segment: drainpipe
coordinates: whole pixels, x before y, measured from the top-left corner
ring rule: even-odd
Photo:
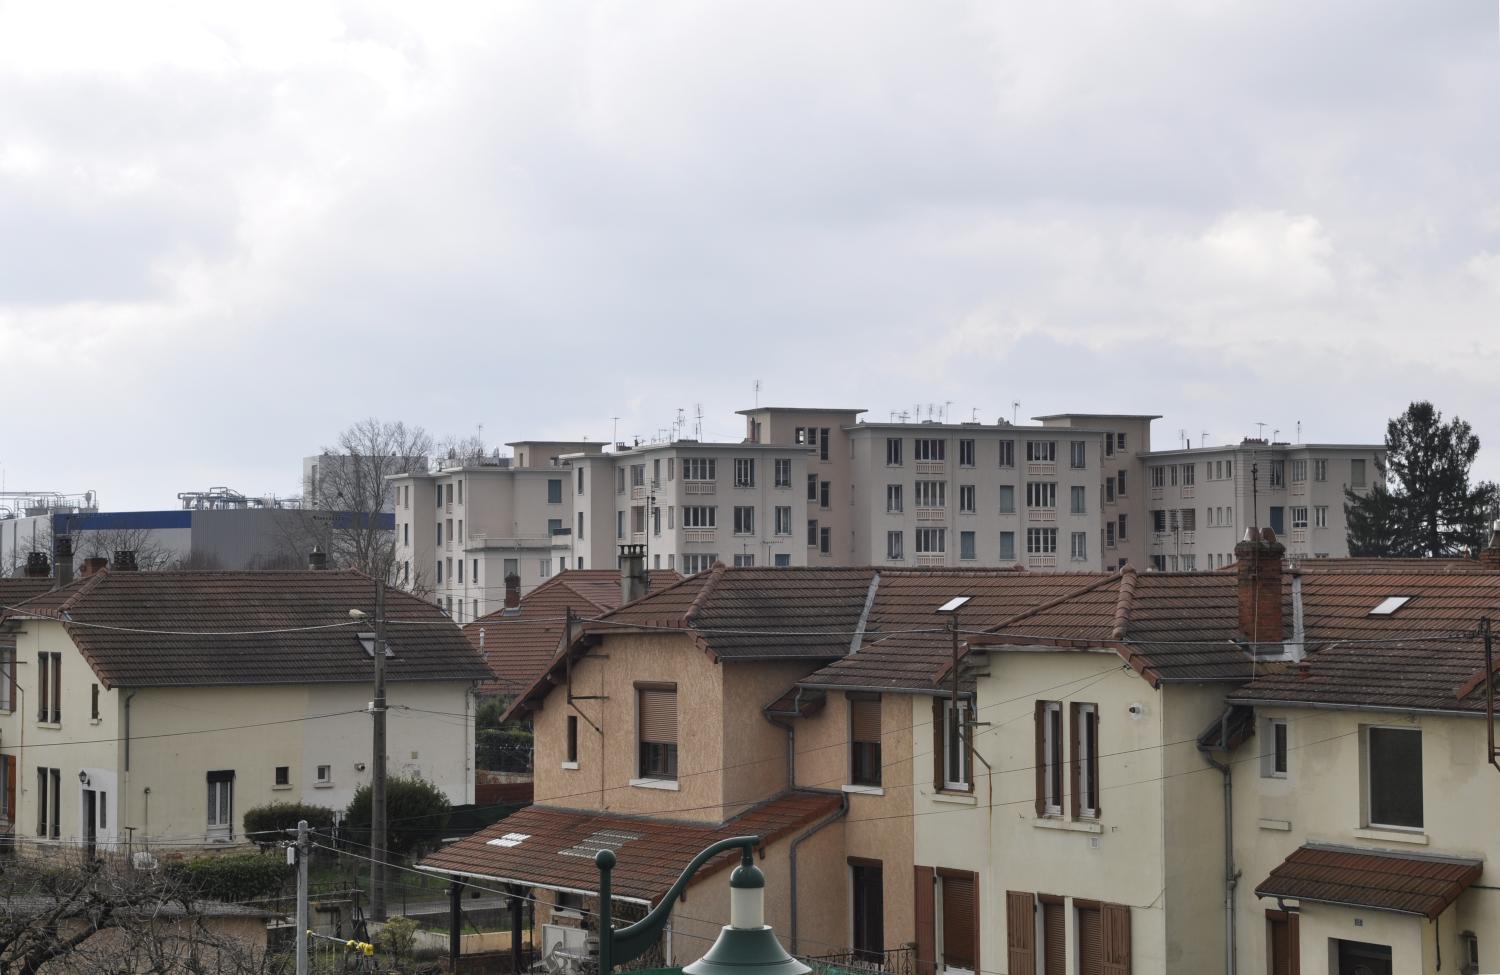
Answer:
[[[787,735],[787,790],[796,789],[795,760],[795,729],[792,723],[770,715],[763,712],[768,722],[785,731]],[[795,691],[793,707],[794,712],[800,713],[800,700],[803,690],[799,686]]]
[[[795,955],[798,944],[798,905],[797,860],[798,848],[801,843],[834,822],[847,815],[849,802],[847,794],[842,794],[840,808],[806,830],[791,842],[789,849],[790,920],[789,925],[789,953]]]
[[[1226,950],[1225,969],[1226,975],[1236,975],[1236,928],[1234,896],[1239,875],[1235,865],[1233,845],[1232,781],[1230,764],[1215,760],[1208,749],[1199,744],[1199,750],[1206,762],[1221,772],[1223,783],[1224,825],[1224,893]],[[1220,746],[1224,747],[1227,742],[1227,712],[1221,719],[1221,731]]]
[[[123,735],[123,780],[119,793],[120,800],[119,804],[122,833],[131,829],[129,811],[131,756],[131,703],[137,692],[133,690],[123,696]]]

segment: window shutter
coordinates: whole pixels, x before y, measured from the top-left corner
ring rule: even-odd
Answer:
[[[916,948],[916,975],[934,975],[935,961],[935,906],[934,899],[935,873],[932,867],[916,866],[914,870],[914,909]]]
[[[639,698],[639,741],[657,744],[677,744],[677,709],[675,689],[651,688],[642,688],[638,690]]]
[[[4,815],[9,822],[14,824],[16,812],[17,763],[16,756],[6,754],[3,758],[4,768],[4,787],[5,791],[4,810]]]
[[[1088,729],[1089,736],[1088,749],[1092,764],[1092,772],[1091,776],[1093,813],[1096,818],[1102,818],[1102,761],[1099,750],[1099,729],[1102,708],[1095,707],[1092,716],[1092,720]]]
[[[974,874],[946,874],[942,877],[943,891],[943,962],[946,967],[955,967],[977,970],[977,910]]]
[[[1066,970],[1066,918],[1065,907],[1061,900],[1049,900],[1042,903],[1044,942],[1044,971],[1050,975],[1055,972],[1060,974]]]
[[[1131,925],[1130,910],[1128,906],[1116,904],[1104,904],[1101,912],[1102,952],[1102,975],[1131,975]]]
[[[1046,710],[1044,701],[1036,700],[1034,707],[1035,771],[1035,813],[1038,818],[1045,816],[1045,730]]]
[[[1288,975],[1300,975],[1300,912],[1288,912]]]
[[[880,700],[878,695],[856,695],[850,694],[850,706],[851,738],[854,742],[880,744],[881,717]]]
[[[1080,747],[1081,731],[1080,725],[1082,716],[1078,702],[1069,703],[1070,742],[1069,769],[1069,785],[1071,817],[1075,820],[1080,818],[1082,809],[1081,802],[1081,751]]]
[[[934,779],[933,785],[935,791],[943,791],[946,780],[946,749],[945,745],[946,719],[943,697],[933,697],[933,728],[934,732],[932,753],[933,757]]]
[[[1077,909],[1078,975],[1103,975],[1102,960],[1102,941],[1100,909],[1096,906],[1079,907]]]
[[[1036,975],[1036,960],[1034,898],[1029,892],[1006,891],[1007,946],[1008,968],[1009,975]],[[1051,972],[1050,961],[1046,971]]]

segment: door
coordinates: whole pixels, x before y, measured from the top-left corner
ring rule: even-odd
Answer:
[[[1280,506],[1271,506],[1269,509],[1269,526],[1279,538],[1284,534],[1284,507]]]
[[[1268,952],[1270,959],[1270,975],[1300,975],[1300,956],[1298,922],[1299,914],[1275,910],[1266,910],[1267,924]]]
[[[95,856],[97,839],[96,790],[85,788],[82,792],[83,836],[84,844],[87,857],[91,859]]]
[[[0,777],[0,788],[3,788],[3,814],[8,829],[13,829],[15,821],[16,803],[17,757],[12,755],[0,756],[3,763],[3,777]]]
[[[1393,975],[1392,960],[1392,949],[1388,946],[1342,940],[1338,941],[1338,975]]]
[[[884,954],[883,915],[883,869],[878,861],[851,861],[852,889],[852,935],[853,949],[858,957],[872,961],[882,961]]]

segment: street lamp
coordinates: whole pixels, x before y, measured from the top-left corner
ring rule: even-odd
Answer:
[[[753,863],[753,850],[761,843],[758,836],[741,836],[718,841],[696,855],[657,906],[641,920],[616,931],[612,924],[611,872],[617,861],[612,850],[600,850],[594,859],[600,874],[599,975],[610,975],[614,966],[637,958],[657,942],[674,905],[698,870],[720,853],[739,847],[742,861],[731,874],[730,923],[723,927],[713,946],[701,959],[682,968],[685,975],[808,975],[813,969],[788,955],[764,920],[764,875]]]

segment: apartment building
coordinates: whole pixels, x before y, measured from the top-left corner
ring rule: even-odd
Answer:
[[[808,548],[802,541],[814,539],[819,530],[808,511],[813,448],[797,444],[713,443],[680,440],[634,446],[617,445],[612,454],[564,458],[574,466],[573,568],[610,565],[593,553],[603,551],[610,560],[615,544],[645,544],[648,567],[691,574],[707,570],[718,562],[741,567],[763,566],[784,567],[806,564]]]
[[[1142,521],[1142,457],[1150,451],[1152,421],[1161,418],[1156,415],[1117,414],[1080,414],[1067,413],[1035,417],[1043,426],[1100,431],[1103,439],[1099,465],[1100,482],[1098,535],[1103,567],[1109,569],[1131,565],[1143,566],[1145,548]]]
[[[1289,556],[1295,559],[1341,557],[1348,554],[1343,490],[1364,494],[1379,475],[1385,452],[1381,445],[1290,444],[1249,437],[1237,445],[1147,452],[1141,459],[1146,476],[1147,559],[1143,564],[1159,571],[1212,570],[1233,562],[1233,549],[1248,527],[1269,527],[1285,542]]]

